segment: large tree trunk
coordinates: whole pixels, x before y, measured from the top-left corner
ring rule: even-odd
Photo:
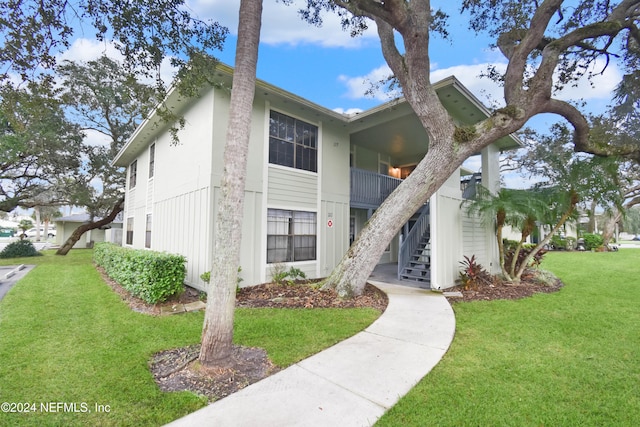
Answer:
[[[250,137],[252,107],[255,91],[256,70],[262,10],[262,0],[241,0],[239,18],[238,38],[225,149],[224,154],[224,166],[221,182],[221,195],[215,222],[214,255],[202,336],[202,343],[199,359],[202,365],[207,368],[228,366],[231,362],[235,300],[240,249],[248,150]]]
[[[459,128],[440,101],[429,77],[430,62],[428,54],[430,9],[427,2],[407,2],[412,20],[404,19],[401,13],[397,16],[396,27],[403,37],[406,54],[402,55],[396,47],[394,27],[379,17],[375,19],[384,57],[403,89],[404,96],[413,109],[428,135],[428,152],[415,169],[376,211],[332,273],[325,281],[324,288],[334,288],[342,298],[361,294],[368,278],[388,244],[403,225],[441,186],[466,159],[499,138],[517,130],[527,121],[524,114],[509,112],[508,116],[498,112],[487,121],[467,128]]]
[[[587,232],[590,233],[595,233],[596,227],[596,215],[597,201],[593,200],[590,205],[590,207],[588,212],[588,216],[589,220],[587,224]]]
[[[72,249],[75,244],[82,236],[85,232],[105,226],[114,221],[117,215],[123,210],[124,204],[124,198],[120,198],[116,203],[116,204],[110,213],[104,218],[98,221],[94,221],[80,225],[56,252],[56,255],[65,255]]]
[[[609,215],[607,215],[603,224],[602,236],[603,240],[603,245],[606,247],[612,239],[615,232],[615,227],[618,222],[622,219],[622,215],[619,210],[614,208],[614,211]]]
[[[42,236],[40,232],[41,221],[40,208],[39,206],[34,207],[35,219],[36,225],[35,223],[36,231],[36,235],[35,237],[37,242],[39,242],[42,240]]]
[[[424,205],[435,192],[461,164],[463,159],[446,149],[454,144],[440,144],[430,150],[415,169],[385,201],[376,211],[367,224],[343,257],[339,264],[325,281],[324,288],[335,288],[341,297],[346,298],[361,294],[364,289],[367,280],[388,244],[406,221],[410,219],[417,210]]]

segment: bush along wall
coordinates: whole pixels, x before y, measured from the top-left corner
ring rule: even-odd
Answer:
[[[94,249],[94,261],[105,270],[106,274],[134,295],[148,303],[153,304],[164,301],[168,298],[184,291],[184,283],[186,272],[185,264],[186,258],[180,255],[143,250],[137,250],[129,248],[125,248],[109,243],[98,243]]]

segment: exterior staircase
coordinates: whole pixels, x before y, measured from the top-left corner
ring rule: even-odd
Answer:
[[[412,281],[425,284],[430,284],[430,257],[431,259],[430,244],[429,211],[429,206],[427,203],[422,209],[418,218],[401,245],[398,257],[398,279],[403,280]]]
[[[427,284],[430,283],[430,260],[431,256],[430,251],[430,235],[428,231],[420,238],[418,245],[414,250],[408,262],[402,269],[400,276],[400,280],[408,280]]]

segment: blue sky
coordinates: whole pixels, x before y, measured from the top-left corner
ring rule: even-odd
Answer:
[[[343,112],[355,112],[371,108],[388,100],[389,94],[377,93],[374,97],[365,95],[371,81],[375,81],[388,75],[388,69],[381,53],[374,25],[361,37],[353,38],[341,29],[337,16],[325,15],[324,25],[319,28],[310,25],[298,18],[297,11],[305,1],[299,0],[288,6],[274,0],[265,0],[257,74],[259,78],[328,108]],[[468,31],[468,18],[459,14],[459,2],[431,1],[434,8],[442,7],[451,17],[449,28],[451,39],[446,41],[437,36],[433,37],[430,48],[433,82],[453,74],[487,106],[499,104],[502,98],[501,89],[487,79],[478,77],[489,64],[505,67],[504,57],[498,52],[489,48],[491,40]],[[223,62],[233,66],[239,0],[188,0],[187,5],[199,17],[213,19],[228,27],[231,33],[223,51],[217,53],[217,57]],[[593,86],[584,81],[576,88],[568,88],[558,95],[562,100],[585,98],[593,112],[604,109],[621,74],[614,64],[608,67],[604,75],[597,78]],[[62,55],[62,59],[89,60],[104,52],[116,57],[115,49],[106,44],[86,39],[76,39],[70,50]],[[537,129],[543,129],[558,119],[552,116],[544,116],[532,123]],[[163,70],[169,82],[172,71],[167,65]]]

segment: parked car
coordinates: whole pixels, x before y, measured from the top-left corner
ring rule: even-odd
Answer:
[[[36,228],[32,228],[21,234],[18,234],[19,237],[34,238],[36,237],[37,230]],[[40,236],[41,238],[48,237],[55,237],[56,235],[56,230],[51,228],[48,229],[47,234],[46,236],[44,228],[40,228]]]
[[[13,237],[15,233],[15,230],[11,228],[0,228],[0,237]]]

